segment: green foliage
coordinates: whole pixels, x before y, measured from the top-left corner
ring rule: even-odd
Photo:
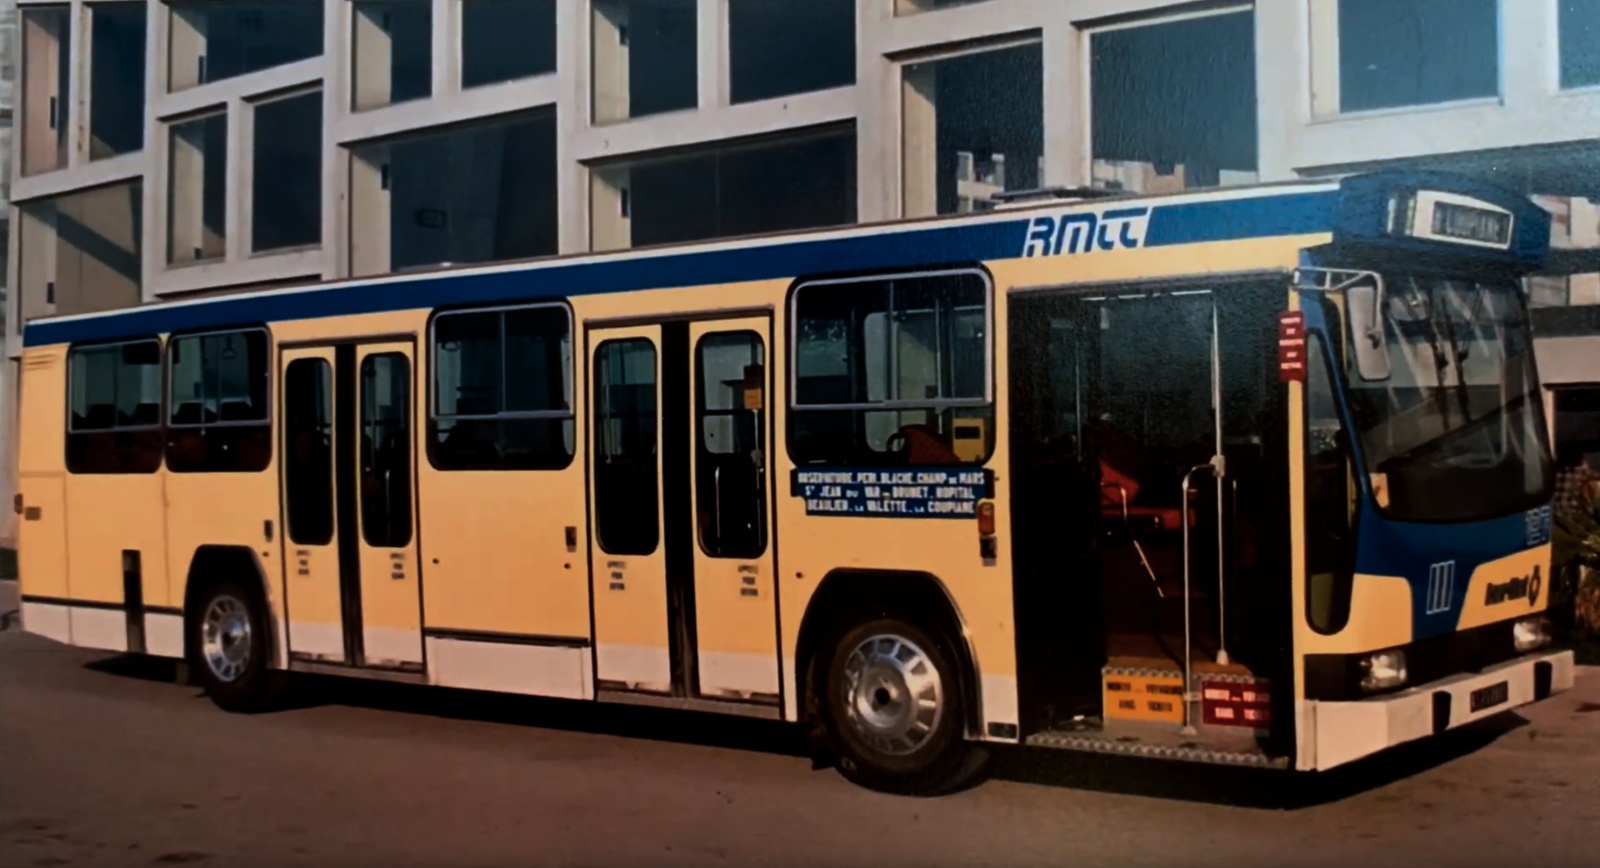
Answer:
[[[1556,511],[1553,517],[1553,566],[1558,570],[1573,567],[1586,567],[1592,569],[1600,569],[1600,496],[1591,491],[1587,496],[1581,498],[1577,506],[1567,506]]]

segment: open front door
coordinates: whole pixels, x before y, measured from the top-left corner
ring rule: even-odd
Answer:
[[[282,485],[285,512],[286,588],[290,657],[297,661],[418,670],[422,668],[420,572],[414,489],[415,423],[413,343],[399,342],[284,349],[282,356],[284,464]]]

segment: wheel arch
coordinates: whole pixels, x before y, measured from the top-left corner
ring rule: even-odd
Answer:
[[[206,544],[198,547],[192,555],[186,575],[183,600],[186,619],[194,614],[199,603],[198,596],[208,585],[225,577],[241,578],[257,595],[255,602],[259,604],[267,625],[267,659],[269,666],[281,668],[280,654],[281,648],[279,617],[272,604],[273,596],[263,567],[256,552],[248,546],[220,544]],[[184,659],[192,659],[193,650],[191,630],[184,629]]]
[[[860,609],[877,607],[916,618],[920,626],[934,630],[945,641],[956,658],[958,686],[964,704],[966,737],[981,738],[983,721],[978,660],[962,614],[944,582],[929,572],[846,568],[838,568],[826,574],[809,600],[797,638],[795,655],[801,720],[816,720],[818,678],[815,664],[822,641],[841,617]]]

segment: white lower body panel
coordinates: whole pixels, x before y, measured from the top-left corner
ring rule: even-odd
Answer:
[[[1572,688],[1575,676],[1574,659],[1571,650],[1528,655],[1476,673],[1463,674],[1394,694],[1347,702],[1304,701],[1298,767],[1307,770],[1327,770],[1395,746],[1436,734],[1435,715],[1435,695],[1448,695],[1448,717],[1442,729],[1453,729],[1536,701],[1536,670],[1541,663],[1551,667],[1550,690],[1552,694]],[[1475,711],[1471,707],[1473,692],[1493,687],[1505,681],[1506,700]]]
[[[588,699],[594,697],[590,649],[586,647],[483,642],[429,637],[426,641],[430,683],[449,687],[561,698]]]
[[[699,690],[703,695],[730,695],[738,699],[750,694],[778,695],[779,690],[779,673],[776,659],[772,655],[731,652],[701,651],[697,653],[699,664]]]

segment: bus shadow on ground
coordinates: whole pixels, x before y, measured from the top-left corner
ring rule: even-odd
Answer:
[[[1514,711],[1375,755],[1326,772],[1308,773],[1032,748],[1009,748],[998,753],[989,770],[989,778],[1083,790],[1261,809],[1296,810],[1334,803],[1365,794],[1471,755],[1528,723]]]
[[[1269,810],[1296,810],[1337,802],[1371,792],[1470,755],[1528,724],[1527,720],[1512,711],[1325,772],[1311,774],[1018,746],[997,748],[983,778],[970,785],[979,789],[990,780]],[[739,750],[810,759],[814,770],[831,770],[831,764],[815,756],[800,727],[789,723],[683,710],[608,704],[329,677],[298,675],[278,713],[334,706]],[[176,661],[119,654],[86,663],[85,668],[113,676],[157,682],[191,684],[186,667]]]

